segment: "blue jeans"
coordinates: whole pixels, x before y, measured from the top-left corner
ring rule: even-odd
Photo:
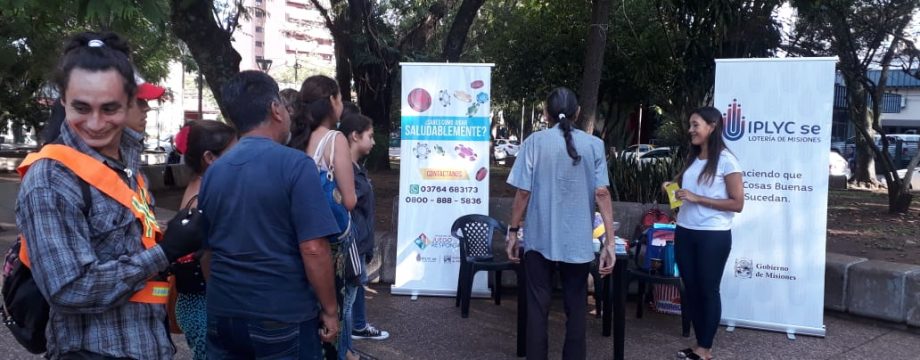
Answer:
[[[681,301],[681,309],[690,317],[698,345],[704,348],[712,348],[714,337],[717,331],[721,316],[721,304],[720,285],[725,266],[731,250],[732,236],[730,230],[718,231],[696,230],[688,229],[678,226],[675,233],[675,257],[685,288],[684,297]]]
[[[367,324],[366,313],[365,289],[364,287],[368,282],[367,271],[369,262],[365,261],[364,266],[365,271],[361,277],[361,286],[358,285],[352,312],[353,322],[353,330],[360,330],[366,328]]]
[[[353,330],[362,330],[366,328],[367,324],[365,302],[365,290],[364,286],[358,286],[352,312],[353,320]]]
[[[215,316],[208,315],[208,329],[207,350],[209,359],[279,359],[322,360],[321,344],[318,332],[318,318],[299,323],[285,323],[273,321]]]
[[[347,351],[353,349],[351,334],[349,329],[353,329],[353,308],[358,290],[361,286],[359,285],[346,284],[342,289],[343,300],[342,309],[342,323],[340,329],[340,334],[338,348],[338,358],[342,360],[346,359],[346,355]]]

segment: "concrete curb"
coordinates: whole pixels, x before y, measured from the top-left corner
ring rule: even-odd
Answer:
[[[920,272],[914,272],[907,275],[905,279],[906,282],[904,299],[905,303],[905,319],[908,325],[920,327]]]
[[[845,312],[847,311],[847,291],[848,273],[851,266],[867,261],[867,258],[855,257],[846,255],[831,253],[827,253],[826,258],[825,283],[825,308]]]
[[[908,296],[912,298],[913,294],[906,294],[906,277],[911,274],[920,273],[920,266],[871,260],[857,264],[850,268],[848,275],[847,290],[847,304],[848,312],[859,315],[895,322],[906,322],[906,312]]]

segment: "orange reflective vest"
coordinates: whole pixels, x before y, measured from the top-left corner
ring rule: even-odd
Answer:
[[[66,145],[50,144],[45,146],[37,153],[29,154],[17,169],[20,177],[24,178],[30,166],[36,161],[43,159],[52,159],[62,164],[90,185],[121,204],[130,210],[142,225],[142,236],[141,241],[146,249],[150,249],[161,239],[162,235],[153,212],[149,205],[151,200],[143,178],[140,174],[136,175],[138,191],[131,189],[114,170],[92,157]],[[159,304],[167,304],[169,292],[169,284],[165,281],[148,281],[143,289],[137,292],[129,300],[133,302]],[[24,265],[30,267],[26,243],[20,234],[21,244],[19,258]]]

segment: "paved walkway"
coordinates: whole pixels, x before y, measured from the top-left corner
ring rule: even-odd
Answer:
[[[473,299],[469,318],[461,319],[459,308],[455,308],[453,298],[422,297],[413,302],[408,296],[390,296],[388,285],[373,285],[368,293],[368,314],[370,322],[391,333],[391,338],[384,341],[362,340],[356,342],[357,349],[372,359],[515,359],[515,340],[516,294],[507,288],[500,307],[485,299]],[[722,327],[716,337],[715,356],[719,359],[920,359],[920,329],[855,317],[826,311],[827,338],[801,336],[795,341],[786,340],[785,334],[739,329],[729,334]],[[635,302],[627,302],[625,359],[673,359],[676,351],[689,345],[691,340],[680,337],[680,317],[646,311],[643,319],[635,319]],[[600,336],[601,321],[586,313],[589,318],[587,335],[589,359],[611,359],[613,352],[612,338]],[[564,316],[558,295],[550,319],[550,359],[560,359],[564,334]],[[5,329],[0,329],[0,359],[41,359],[24,351]],[[2,223],[4,231],[0,232],[0,250],[5,252],[15,238],[14,224]],[[179,350],[176,359],[190,359],[184,337],[179,336],[174,339]]]
[[[415,301],[406,296],[390,296],[388,287],[375,285],[376,295],[369,294],[368,307],[370,322],[391,333],[391,338],[384,341],[361,340],[357,342],[357,350],[379,359],[515,359],[515,329],[516,301],[514,293],[508,290],[500,307],[485,299],[472,301],[470,318],[462,319],[453,298],[422,297]],[[826,338],[800,336],[794,341],[787,340],[785,334],[741,329],[728,334],[722,327],[716,337],[715,356],[719,359],[920,359],[920,330],[827,312],[824,320],[828,330]],[[691,341],[680,336],[680,317],[646,312],[643,319],[635,319],[635,302],[627,302],[625,359],[673,359],[676,351],[687,347]],[[613,355],[612,338],[600,336],[601,322],[591,316],[588,322],[588,345],[589,359],[611,359]],[[550,359],[560,359],[564,334],[564,317],[560,298],[556,300],[550,320]]]
[[[515,297],[509,290],[500,307],[487,300],[473,300],[469,319],[462,319],[452,298],[422,297],[415,301],[406,296],[391,296],[386,285],[374,285],[368,295],[368,312],[371,323],[392,333],[390,339],[384,341],[362,340],[356,342],[357,349],[368,357],[375,359],[495,359],[515,359]],[[784,334],[740,329],[728,334],[722,327],[717,334],[715,356],[721,359],[920,359],[920,331],[830,312],[824,317],[828,330],[826,339],[801,336],[795,341],[787,340]],[[625,359],[673,359],[675,351],[689,346],[689,340],[681,337],[679,317],[646,312],[644,319],[634,318],[635,302],[629,302],[627,312]],[[588,343],[589,359],[611,359],[613,352],[612,338],[600,336],[601,321],[587,314],[590,318],[588,324]],[[557,298],[550,320],[550,359],[560,359],[565,324],[560,302]],[[3,328],[0,332],[0,359],[41,359],[22,350]],[[183,337],[179,336],[174,339],[179,349],[176,359],[191,359]]]

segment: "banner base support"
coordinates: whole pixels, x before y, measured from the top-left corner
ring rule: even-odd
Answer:
[[[738,327],[761,330],[771,331],[787,335],[790,340],[794,340],[797,335],[803,335],[821,337],[826,337],[826,328],[823,324],[819,327],[800,326],[788,324],[782,324],[767,322],[762,322],[749,320],[731,319],[723,319],[719,323],[729,328]]]
[[[424,289],[416,288],[396,287],[395,285],[391,285],[391,295],[406,295],[416,299],[421,296],[431,296],[456,297],[456,289]],[[491,298],[491,293],[488,288],[482,289],[474,288],[471,295],[471,298]]]

